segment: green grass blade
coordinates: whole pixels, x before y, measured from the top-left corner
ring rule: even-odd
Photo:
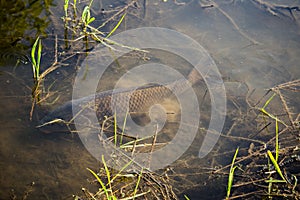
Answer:
[[[133,198],[134,200],[138,189],[138,187],[143,173],[143,169],[142,168],[138,177],[138,178],[134,191]]]
[[[272,182],[267,182],[269,183],[268,186],[268,195],[272,195],[271,194],[272,190],[272,184],[273,186]],[[270,177],[270,181],[274,180],[272,178],[272,177]],[[270,197],[271,196],[269,196],[269,197]]]
[[[184,195],[184,196],[186,200],[190,200],[188,196],[186,195]]]
[[[104,155],[102,155],[102,161],[105,169],[108,182],[107,185],[108,183],[111,193],[112,193],[111,181],[111,177],[110,172],[106,164],[104,157]],[[110,195],[113,196],[113,194]]]
[[[266,102],[263,107],[263,109],[268,106],[268,105],[276,95],[276,93],[274,93]]]
[[[39,40],[38,47],[38,51],[37,56],[38,56],[37,60],[36,73],[36,78],[39,79],[40,71],[40,65],[41,59],[42,49],[42,45],[41,40]]]
[[[286,126],[288,126],[281,120],[280,120],[275,116],[266,111],[265,109],[276,95],[276,93],[274,93],[265,103],[263,107],[259,109],[263,114],[271,118],[272,119],[276,120],[282,124]]]
[[[287,182],[283,180],[278,180],[270,178],[270,180],[266,180],[265,182],[270,183],[283,183]]]
[[[116,113],[115,111],[114,118],[114,142],[116,148],[117,145],[117,122]]]
[[[67,18],[68,14],[68,12],[69,0],[65,0],[64,6],[65,18]]]
[[[298,184],[297,185],[298,181],[297,177],[293,174],[292,175],[293,179],[294,177],[295,182],[293,186],[293,191],[294,191]]]
[[[88,168],[86,169],[89,171],[90,171],[100,184],[106,195],[107,199],[110,199],[110,197],[108,193],[108,191],[106,187],[102,181],[99,177],[95,172]]]
[[[281,120],[280,120],[275,116],[266,111],[264,108],[261,108],[260,111],[264,114],[272,119],[276,120],[282,124],[286,126],[288,126]]]
[[[93,1],[94,0],[91,0],[89,4],[89,8],[91,8]]]
[[[95,17],[91,17],[93,18],[90,18],[87,24],[88,24],[92,23],[95,19]]]
[[[82,17],[81,17],[83,22],[85,25],[86,26],[95,20],[95,18],[93,17],[91,17],[90,10],[91,6],[93,2],[93,0],[92,0],[89,5],[90,6],[85,6],[85,7],[82,13]]]
[[[229,198],[231,192],[231,189],[233,184],[234,174],[234,172],[237,166],[234,166],[231,170],[229,174],[228,181],[227,194],[226,199],[230,199]]]
[[[32,65],[33,75],[36,80],[36,66],[37,64],[35,55],[36,51],[36,49],[39,39],[39,38],[38,36],[32,47],[31,54]]]
[[[86,22],[86,18],[89,7],[88,6],[84,7],[84,8],[81,15],[81,20],[84,22]]]
[[[285,182],[286,182],[285,178],[282,173],[280,168],[277,162],[273,156],[270,150],[268,150],[267,153],[275,168],[277,172],[284,181]]]
[[[113,182],[117,177],[121,175],[121,174],[133,161],[134,160],[130,160],[127,164],[123,166],[119,172],[111,179],[111,182]]]
[[[31,54],[32,65],[33,75],[34,79],[37,80],[39,79],[40,62],[41,60],[42,46],[41,41],[39,37],[38,36],[35,42],[32,47]],[[37,53],[36,51],[37,49]],[[37,55],[37,59],[36,57]]]
[[[129,113],[128,109],[127,112],[126,112],[123,124],[122,131],[119,144],[122,145],[124,132],[125,130],[127,119]]]
[[[275,157],[276,162],[278,162],[279,152],[279,138],[278,125],[278,121],[276,117],[275,123],[276,121],[275,128],[275,135],[276,133],[275,140],[276,140],[275,143],[275,154],[276,152]]]
[[[74,0],[73,3],[73,9],[74,15],[74,19],[77,18],[77,0]]]
[[[233,184],[234,172],[237,166],[234,166],[234,163],[236,159],[238,152],[239,148],[237,148],[235,152],[234,157],[233,157],[231,165],[228,179],[227,192],[226,199],[230,199],[229,198],[231,192],[232,184]]]
[[[106,37],[107,38],[108,38],[115,32],[122,22],[126,15],[126,13],[124,13],[121,18],[117,24],[109,33]]]
[[[82,13],[82,18],[81,16],[83,23],[85,23],[86,24],[90,15],[89,7],[87,6],[86,5]]]

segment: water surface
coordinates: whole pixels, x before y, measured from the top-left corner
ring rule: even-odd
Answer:
[[[0,118],[1,130],[0,193],[1,199],[9,199],[13,192],[19,199],[33,181],[35,183],[28,199],[72,199],[72,194],[80,194],[81,187],[92,187],[86,179],[92,179],[86,167],[97,169],[99,162],[89,154],[76,135],[66,134],[45,135],[35,128],[38,119],[51,110],[71,99],[73,83],[76,71],[85,56],[86,46],[82,43],[64,43],[63,9],[62,2],[51,2],[46,5],[40,2],[31,4],[20,1],[13,8],[9,7],[7,16],[1,15],[1,22],[7,20],[7,24],[1,26],[1,51],[12,49],[30,57],[30,48],[38,33],[43,36],[42,71],[53,62],[55,37],[57,34],[59,57],[73,56],[62,64],[60,68],[47,76],[44,85],[54,93],[42,106],[36,108],[36,114],[33,121],[28,120],[31,107],[31,94],[33,85],[31,65],[18,62],[14,57],[0,67],[0,83],[2,88],[0,92],[1,112]],[[125,21],[115,33],[129,29],[147,26],[156,26],[169,28],[188,35],[204,47],[212,57],[224,79],[228,95],[228,117],[225,124],[224,133],[247,138],[259,125],[254,121],[241,120],[239,125],[232,128],[235,119],[248,114],[249,102],[254,104],[264,95],[267,89],[279,84],[300,78],[299,62],[300,63],[299,11],[293,11],[293,15],[283,9],[275,15],[252,1],[198,1],[186,0],[180,5],[172,1],[137,1],[137,5],[129,10]],[[187,193],[191,199],[204,199],[208,196],[220,199],[225,197],[226,179],[208,178],[205,174],[210,168],[228,164],[237,146],[246,147],[250,144],[239,141],[231,142],[221,137],[212,153],[203,159],[197,158],[199,147],[205,133],[201,128],[197,137],[187,153],[178,161],[171,165],[175,172],[169,176],[175,181],[183,183],[174,187],[178,194]],[[115,65],[108,69],[100,84],[99,90],[111,89],[118,77],[136,65],[141,64],[140,59],[125,59],[121,65]],[[108,15],[103,12],[121,8],[126,3],[117,1],[94,1],[92,15],[96,17],[95,26],[100,25]],[[190,69],[182,62],[163,52],[157,51],[156,59],[172,66],[187,76]],[[201,101],[201,126],[206,127],[209,120],[209,97],[203,98],[206,89],[194,87]],[[289,104],[295,113],[299,113],[299,94],[292,93]],[[286,5],[300,6],[297,1],[286,1]],[[103,27],[103,32],[108,32],[115,23]],[[279,105],[273,104],[271,109],[280,110]],[[78,8],[82,9],[87,2],[82,2]],[[77,39],[69,32],[68,39]],[[177,123],[178,118],[174,117],[171,123]],[[12,25],[11,20],[20,22]],[[204,8],[203,5],[214,5]],[[13,32],[10,27],[14,27]]]

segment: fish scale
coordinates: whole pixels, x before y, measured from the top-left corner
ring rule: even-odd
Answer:
[[[53,132],[66,132],[70,129],[65,124],[72,124],[73,116],[72,106],[75,106],[77,112],[87,111],[90,112],[95,112],[100,123],[103,121],[105,116],[109,117],[113,116],[112,108],[115,108],[118,116],[126,113],[145,112],[153,105],[160,103],[174,94],[180,94],[200,80],[202,80],[202,78],[194,68],[188,76],[188,80],[184,78],[165,85],[153,84],[137,88],[125,88],[101,92],[99,93],[67,102],[44,117],[41,121],[40,130],[46,133]]]

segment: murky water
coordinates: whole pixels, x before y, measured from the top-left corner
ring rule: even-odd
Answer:
[[[18,1],[15,8],[9,8],[9,16],[1,15],[1,21],[21,15],[18,19],[24,18],[25,22],[12,25],[15,31],[10,28],[9,23],[1,25],[1,53],[7,49],[15,49],[30,58],[30,47],[35,39],[37,32],[43,34],[43,46],[42,71],[54,60],[55,38],[57,34],[59,58],[71,57],[62,61],[61,67],[47,76],[44,83],[52,95],[42,106],[37,107],[33,121],[28,120],[31,107],[31,96],[33,84],[31,64],[18,62],[18,56],[2,56],[10,62],[1,62],[0,71],[0,100],[1,110],[0,121],[1,127],[0,142],[0,199],[8,199],[15,194],[19,200],[27,190],[33,190],[27,199],[72,199],[72,194],[80,194],[81,187],[92,187],[87,180],[92,178],[86,168],[98,169],[99,162],[90,155],[76,135],[66,134],[45,135],[35,128],[37,124],[36,118],[40,118],[48,112],[72,98],[72,86],[74,79],[88,48],[82,43],[71,42],[67,44],[63,41],[65,31],[61,19],[64,13],[62,2],[52,2],[48,5]],[[116,33],[133,28],[149,26],[166,27],[188,35],[202,45],[212,57],[224,79],[228,100],[228,117],[225,122],[224,133],[247,138],[259,126],[253,121],[243,119],[243,114],[248,114],[249,102],[257,102],[265,93],[267,89],[278,84],[300,78],[299,64],[300,60],[300,12],[295,10],[291,13],[284,9],[269,11],[254,1],[209,1],[187,0],[180,4],[173,1],[148,1],[144,0],[134,4]],[[204,175],[213,167],[229,164],[236,147],[247,147],[250,142],[231,141],[222,136],[210,155],[200,160],[197,156],[205,132],[200,128],[199,132],[187,153],[172,165],[174,172],[169,175],[172,180],[183,183],[175,187],[178,194],[188,194],[191,199],[212,199],[220,199],[225,197],[226,180]],[[142,60],[143,54],[130,55],[133,60],[127,58],[120,60],[121,64],[112,65],[106,72],[108,76],[103,76],[99,83],[99,90],[111,89],[117,79],[136,65],[146,63],[147,59]],[[99,26],[109,14],[109,11],[124,7],[125,2],[94,0],[92,14],[96,18],[94,25]],[[190,70],[181,59],[177,60],[167,53],[157,51],[151,56],[161,63],[167,64],[186,75]],[[210,115],[209,104],[210,99],[205,94],[205,87],[199,84],[194,87],[201,102],[201,128],[207,127]],[[299,113],[299,93],[293,93],[288,103],[295,113]],[[178,117],[171,116],[171,121],[167,126],[173,127],[172,123],[177,123]],[[300,6],[298,1],[287,1],[286,5]],[[114,24],[108,24],[102,31],[109,31]],[[235,118],[241,118],[239,125],[233,126]],[[172,109],[171,103],[166,105],[172,112],[178,108]],[[84,7],[88,2],[81,2],[79,9]],[[24,6],[25,12],[20,11],[17,6]],[[77,39],[69,32],[68,39]],[[271,109],[280,110],[276,104]],[[134,83],[126,83],[126,87],[134,85]],[[35,16],[30,19],[21,16]],[[279,4],[284,2],[277,0]],[[35,9],[41,6],[41,10]]]

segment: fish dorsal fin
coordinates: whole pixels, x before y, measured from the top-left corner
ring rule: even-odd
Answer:
[[[154,87],[158,87],[163,86],[161,84],[153,83],[150,83],[146,84],[137,88],[137,90],[145,89]]]

